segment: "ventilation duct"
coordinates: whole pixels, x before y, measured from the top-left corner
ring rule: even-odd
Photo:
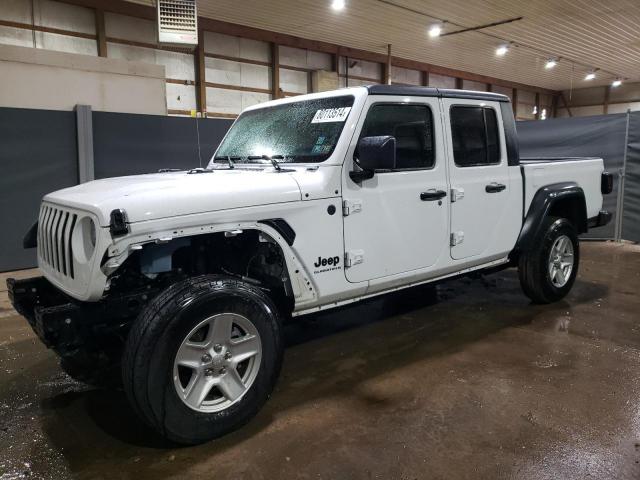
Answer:
[[[197,27],[197,17],[196,0],[157,0],[158,34],[158,39],[159,43],[163,43],[194,46],[198,44]]]

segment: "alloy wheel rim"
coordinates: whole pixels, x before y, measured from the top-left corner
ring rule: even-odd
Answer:
[[[570,238],[565,235],[561,235],[554,241],[549,255],[548,268],[549,275],[551,282],[555,287],[560,288],[566,285],[570,278],[573,270],[574,262],[574,253],[573,244]]]
[[[207,413],[218,412],[226,409],[240,400],[250,388],[255,380],[260,369],[262,350],[260,335],[252,322],[242,315],[231,313],[220,313],[204,319],[189,332],[183,340],[175,356],[173,371],[173,379],[176,392],[185,405],[195,411]]]

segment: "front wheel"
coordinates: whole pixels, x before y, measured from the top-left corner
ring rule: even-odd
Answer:
[[[519,260],[519,276],[521,285],[524,292],[533,302],[542,304],[556,302],[566,296],[571,289],[576,278],[579,264],[579,246],[577,233],[574,226],[567,219],[550,217],[545,219],[541,230],[541,234],[530,251],[522,254]]]
[[[187,280],[169,288],[150,303],[139,316],[128,337],[122,364],[124,388],[132,405],[144,421],[169,440],[184,444],[201,443],[228,433],[250,420],[259,410],[269,397],[279,373],[283,353],[280,319],[273,303],[260,289],[232,278],[210,275]]]

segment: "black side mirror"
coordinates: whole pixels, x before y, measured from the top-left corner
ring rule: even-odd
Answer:
[[[352,180],[358,183],[365,179],[372,178],[376,170],[387,170],[394,169],[396,164],[396,139],[392,136],[373,136],[369,137],[364,137],[359,140],[356,151],[356,163],[363,170],[350,172],[350,176]]]

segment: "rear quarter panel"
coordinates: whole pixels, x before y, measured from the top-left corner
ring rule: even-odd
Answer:
[[[537,191],[541,188],[548,185],[565,182],[574,182],[583,189],[585,195],[587,214],[588,218],[597,216],[602,207],[603,197],[601,191],[601,174],[604,170],[603,160],[599,158],[594,159],[556,160],[543,161],[539,160],[531,161],[524,160],[521,164],[523,170],[525,190],[524,201],[524,214],[527,214],[533,198]]]

